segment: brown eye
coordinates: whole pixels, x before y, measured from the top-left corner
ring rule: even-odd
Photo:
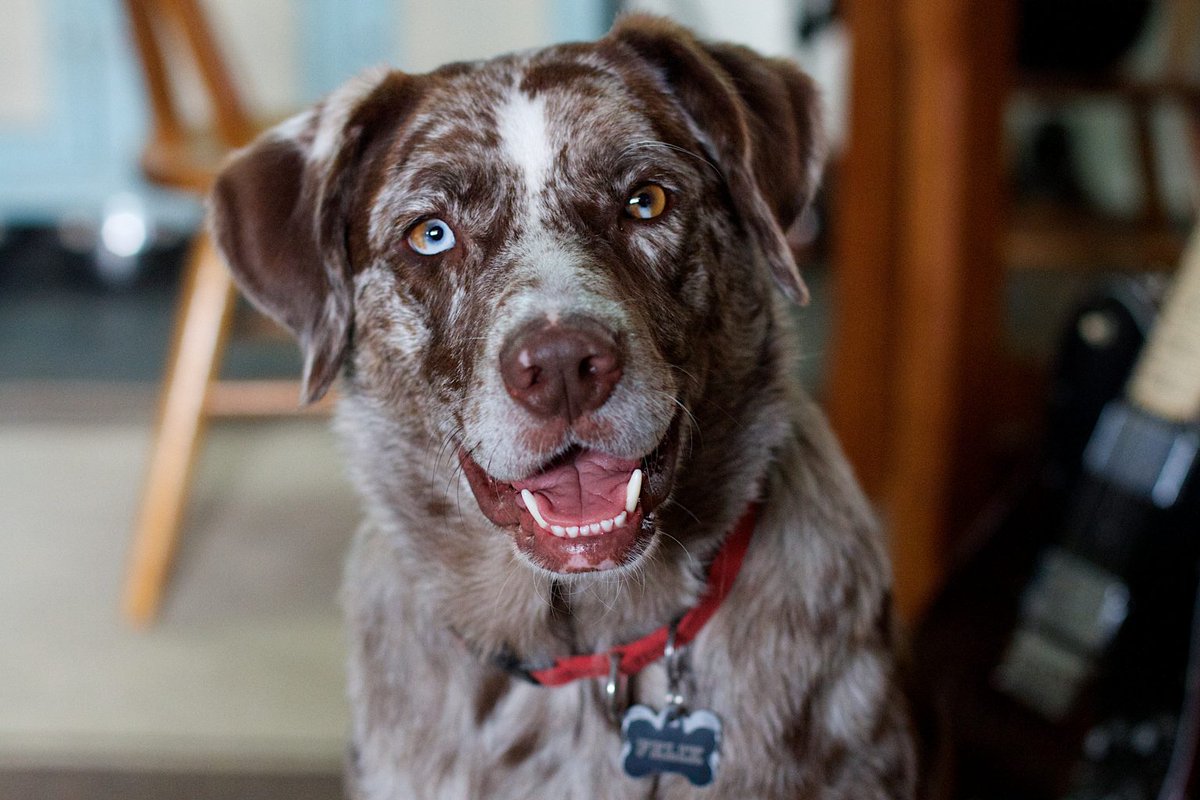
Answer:
[[[409,232],[407,236],[408,244],[416,253],[427,256],[437,255],[454,247],[456,240],[453,232],[449,225],[442,220],[434,218],[426,220],[415,225]]]
[[[658,217],[665,211],[668,197],[666,190],[657,184],[649,183],[637,188],[626,201],[625,214],[633,219],[646,220]]]

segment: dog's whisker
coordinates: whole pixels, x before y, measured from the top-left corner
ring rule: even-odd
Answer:
[[[736,417],[729,409],[722,405],[717,404],[713,404],[713,408],[721,413],[725,416],[729,423],[740,429],[745,427],[744,422]],[[668,364],[667,368],[681,373],[688,377],[698,388],[700,380],[692,373],[677,364]]]
[[[445,466],[449,466],[449,460],[454,442],[454,436],[448,433],[443,439],[434,461],[434,465],[435,469],[439,469]],[[443,465],[443,459],[445,459],[445,463]]]
[[[744,430],[746,426],[744,421],[740,419],[727,407],[721,404],[711,403],[711,407],[722,414],[729,425],[739,430]],[[695,418],[692,416],[693,422],[695,422]]]
[[[656,557],[656,553],[651,552],[636,564],[630,574],[630,580],[625,584],[636,583],[639,589],[638,601],[644,598],[647,586],[647,574],[648,562]]]
[[[670,393],[656,390],[649,390],[668,399],[681,410],[689,421],[691,429],[695,431],[697,435],[701,440],[701,445],[703,445],[703,430],[692,411],[687,406],[687,405]]]
[[[711,169],[716,175],[721,176],[721,171],[711,160],[677,145],[657,140],[643,140],[627,144],[622,151],[623,155],[642,148],[661,148],[682,154],[699,161]]]
[[[660,534],[666,539],[676,544],[687,558],[689,568],[696,571],[700,566],[698,561],[691,553],[683,542],[676,537],[664,531],[660,530]]]
[[[674,507],[679,509],[686,514],[699,526],[703,526],[701,519],[682,503],[675,499],[673,503]]]
[[[521,565],[517,563],[515,559],[511,559],[504,564],[505,576],[497,593],[499,598],[504,598],[509,581],[523,569]]]
[[[540,579],[535,579],[532,583],[533,590],[538,598],[547,609],[553,611],[554,606],[552,601],[551,592],[547,585],[545,595],[542,591],[542,584],[546,583],[545,578]]]
[[[611,599],[607,599],[601,596],[599,592],[599,582],[594,582],[588,586],[588,593],[605,609],[599,618],[602,622],[611,614],[615,613],[620,590],[619,580],[615,580],[610,576],[606,576],[606,580],[603,581],[605,588],[610,590],[615,589],[616,593]]]
[[[445,467],[446,465],[446,483],[443,490],[443,494],[449,494],[453,484],[454,502],[454,508],[459,517],[459,521],[465,525],[467,519],[466,514],[463,508],[462,497],[462,483],[459,471],[453,468],[448,456]],[[453,443],[453,437],[448,435],[447,442]]]
[[[488,454],[486,467],[483,468],[491,475],[492,467],[492,462],[501,446],[498,442],[497,444],[492,445],[492,451]],[[468,449],[467,454],[476,464],[480,463],[479,458],[475,458],[475,452]],[[457,485],[455,489],[456,493],[462,493],[462,481],[457,481]],[[462,506],[460,502],[460,513],[462,513]],[[451,477],[457,477],[457,475],[451,474]]]
[[[456,477],[451,471],[450,478],[454,485],[454,507],[459,517],[460,521],[465,521],[465,513],[463,509],[462,496],[462,481],[453,479]]]
[[[695,388],[699,388],[700,383],[699,379],[692,373],[677,364],[667,364],[668,368],[681,373],[691,380]]]
[[[684,413],[689,419],[696,430],[700,432],[700,426],[698,421],[690,409],[680,400],[669,393],[663,392],[657,392],[666,397]]]

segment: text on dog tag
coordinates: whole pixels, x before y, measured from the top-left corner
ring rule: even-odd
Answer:
[[[686,713],[668,708],[656,712],[645,705],[633,705],[624,716],[621,729],[624,743],[621,756],[623,769],[629,775],[636,778],[671,772],[683,775],[695,786],[706,786],[714,780],[719,760],[719,750],[721,735],[721,721],[712,711],[702,710]]]

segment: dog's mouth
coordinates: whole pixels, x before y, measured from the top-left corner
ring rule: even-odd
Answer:
[[[459,459],[483,515],[512,534],[517,547],[536,565],[557,573],[577,573],[610,570],[635,563],[646,550],[656,531],[654,513],[667,497],[673,485],[680,425],[677,417],[658,446],[639,459],[620,458],[592,448],[573,446],[524,478],[507,483],[493,478],[460,446]]]

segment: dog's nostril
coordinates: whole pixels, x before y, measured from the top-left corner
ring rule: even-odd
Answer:
[[[614,355],[600,354],[590,356],[582,361],[580,365],[580,378],[585,379],[602,379],[610,373],[620,371],[620,362]]]
[[[542,418],[565,417],[573,419],[604,404],[621,376],[622,357],[613,334],[598,322],[585,318],[577,318],[567,323],[551,326],[535,323],[517,332],[501,351],[500,369],[508,394],[522,406]]]

